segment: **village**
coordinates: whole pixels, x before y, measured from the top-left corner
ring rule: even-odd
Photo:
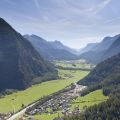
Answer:
[[[67,88],[68,89],[66,92],[66,90],[59,93],[51,97],[41,104],[39,104],[39,101],[35,104],[27,109],[26,110],[25,114],[26,113],[27,114],[20,117],[20,120],[24,120],[26,119],[26,115],[30,116],[29,118],[33,120],[35,119],[31,116],[37,115],[40,115],[45,113],[48,114],[53,114],[59,112],[57,111],[61,111],[61,113],[64,117],[64,115],[76,114],[80,113],[80,108],[81,107],[77,106],[72,110],[69,108],[71,107],[70,103],[78,97],[80,96],[80,92],[86,88],[86,86],[79,85],[76,83],[73,84],[75,85],[71,85],[75,87],[71,88],[70,87],[69,85],[69,87],[70,89]],[[5,114],[0,114],[0,120],[6,120],[10,118],[13,114],[14,113],[7,113]]]
[[[86,88],[86,86],[82,86],[75,83],[74,82],[75,88],[70,90],[66,92],[61,93],[44,102],[43,104],[37,104],[27,110],[26,109],[26,114],[31,116],[35,115],[44,114],[42,113],[50,114],[57,113],[57,111],[61,111],[61,114],[66,115],[72,114],[76,114],[80,113],[80,108],[78,105],[75,109],[74,107],[74,110],[70,110],[70,103],[79,96],[80,96],[80,91],[81,91]]]

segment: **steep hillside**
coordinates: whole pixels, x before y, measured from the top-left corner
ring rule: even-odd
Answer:
[[[57,41],[50,42],[45,40],[42,38],[35,35],[24,35],[25,38],[29,40],[40,54],[47,60],[72,60],[77,58],[77,57],[74,53],[73,55],[73,51],[75,54],[74,50],[62,44],[61,42]]]
[[[96,64],[110,57],[115,55],[120,52],[119,45],[120,47],[120,43],[118,42],[117,41],[120,41],[117,39],[120,39],[120,35],[117,35],[113,37],[108,37],[104,38],[102,42],[99,43],[94,47],[90,50],[81,54],[80,57],[81,58],[85,59],[89,62]],[[118,43],[116,45],[116,42]]]
[[[85,95],[92,91],[96,90],[97,89],[103,89],[103,94],[105,95],[109,95],[109,99],[108,100],[97,105],[92,106],[87,108],[82,112],[68,116],[64,116],[63,118],[57,118],[53,120],[107,120],[119,120],[120,118],[120,54],[117,55],[112,57],[97,65],[97,67],[86,77],[82,80],[81,80],[77,83],[84,85],[88,85],[88,88],[81,94],[84,95]],[[95,101],[95,98],[94,99]]]
[[[101,51],[106,50],[111,46],[114,41],[115,40],[119,37],[117,36],[120,36],[120,35],[117,35],[113,37],[106,37],[91,50],[92,51]]]
[[[55,41],[51,41],[48,43],[52,44],[50,45],[54,47],[52,48],[64,50],[71,52],[72,54],[76,54],[77,51],[76,50],[69,47],[61,43],[60,41],[56,40]]]
[[[106,95],[114,91],[118,88],[120,87],[120,54],[117,55],[112,57],[108,59],[97,65],[95,69],[92,71],[91,71],[89,75],[82,80],[77,83],[89,86],[87,90],[85,91],[86,93],[92,91],[97,90],[95,89],[103,88],[104,92],[105,95],[106,93]]]
[[[54,70],[52,66],[44,61],[42,58],[28,41],[24,38],[18,33],[5,21],[1,18],[0,19],[0,91],[4,89],[24,89],[32,84],[35,81],[32,81],[33,78],[39,76],[45,76],[43,75],[49,72],[54,72]]]
[[[94,46],[95,48],[98,43],[90,43],[88,44],[83,48],[79,51],[79,55],[87,52],[90,51],[94,50]]]
[[[105,59],[114,55],[120,53],[120,37],[118,37],[109,48],[110,49],[107,49],[104,53],[103,58]]]
[[[62,118],[57,118],[53,120],[119,120],[120,118],[120,106],[119,108],[120,104],[120,93],[115,93],[117,94],[112,94],[109,99],[105,102],[101,103],[102,104],[91,106],[93,107],[88,108],[83,112],[79,114],[77,114],[70,116],[66,116]]]

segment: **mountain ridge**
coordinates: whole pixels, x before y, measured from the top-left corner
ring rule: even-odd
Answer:
[[[120,84],[120,73],[119,75],[120,71],[120,53],[116,55],[111,57],[106,60],[105,60],[97,65],[89,74],[88,76],[87,76],[83,79],[78,82],[80,84],[88,86],[88,88],[85,92],[85,94],[91,92],[89,91],[94,91],[94,90],[102,88],[105,95],[107,95],[114,91],[118,88],[119,88]]]
[[[49,60],[70,60],[77,59],[77,56],[71,52],[69,51],[73,51],[75,54],[74,50],[64,45],[59,41],[55,40],[57,41],[47,41],[44,39],[38,36],[34,35],[24,35],[24,37],[30,41],[36,49],[44,58],[44,59]]]
[[[120,34],[117,35],[112,37],[105,37],[102,42],[98,43],[95,47],[88,51],[81,54],[80,57],[81,58],[85,59],[87,61],[95,64],[100,63],[100,62],[105,60],[106,59],[115,55],[119,53],[120,51],[119,47],[117,49],[116,46],[119,46],[120,46],[120,45],[119,41],[115,46],[114,44],[119,38],[120,40]]]

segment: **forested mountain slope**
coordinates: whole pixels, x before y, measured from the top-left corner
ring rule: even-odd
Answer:
[[[79,114],[70,116],[68,116],[58,119],[60,118],[53,119],[56,120],[119,120],[120,118],[120,93],[115,93],[117,94],[112,94],[109,99],[105,102],[101,103],[102,104],[91,106],[93,107],[88,108],[83,112]]]
[[[29,86],[33,83],[32,79],[39,76],[45,76],[43,75],[49,72],[51,73],[55,71],[52,66],[52,65],[44,61],[44,60],[28,41],[24,38],[9,25],[6,21],[1,18],[0,19],[0,91],[4,89],[24,89]]]
[[[96,89],[103,88],[103,89],[106,95],[107,94],[108,94],[114,91],[118,88],[120,87],[120,54],[117,55],[112,57],[104,61],[97,65],[93,71],[92,70],[88,76],[87,76],[82,80],[78,82],[80,84],[89,86],[87,92],[88,92],[92,91]]]
[[[97,89],[103,89],[103,94],[105,95],[109,95],[109,99],[108,100],[97,105],[92,106],[87,108],[83,111],[82,112],[77,114],[73,114],[69,116],[65,116],[61,118],[57,118],[53,120],[119,120],[120,118],[120,54],[117,55],[112,57],[104,61],[97,65],[95,69],[92,71],[91,71],[89,75],[82,80],[81,79],[78,83],[83,85],[87,85],[88,87],[87,89],[83,91],[82,95],[85,95],[92,91],[96,90]]]

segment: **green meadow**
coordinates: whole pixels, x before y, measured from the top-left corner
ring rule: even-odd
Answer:
[[[60,78],[61,79],[44,82],[40,84],[34,85],[27,89],[23,91],[19,91],[10,95],[6,95],[5,97],[0,99],[0,113],[5,113],[7,112],[16,111],[16,112],[22,108],[22,104],[24,104],[26,106],[40,99],[41,97],[49,95],[63,89],[67,86],[68,86],[72,83],[76,82],[81,79],[85,77],[89,72],[89,71],[71,70],[66,70],[58,69],[58,74]],[[91,106],[95,104],[99,104],[99,103],[104,101],[108,99],[108,97],[104,96],[102,92],[102,90],[95,90],[97,91],[92,92],[87,95],[80,97],[79,97],[71,103],[70,102],[71,108],[72,111],[75,107],[79,106],[81,110],[83,110],[87,107]],[[63,61],[56,62],[56,66],[57,65],[65,67],[78,67],[85,68],[89,67],[89,65],[84,63],[84,61],[75,61],[73,65],[71,63],[67,62],[67,65],[65,61]],[[53,114],[46,114],[32,116],[36,119],[40,120],[53,120],[55,117],[62,116],[61,111],[59,111]],[[37,79],[39,79],[38,77]],[[28,117],[29,119],[29,116]]]
[[[26,106],[41,98],[41,97],[49,95],[58,91],[65,88],[65,87],[70,85],[70,84],[75,82],[81,79],[87,75],[89,73],[86,71],[81,71],[65,70],[59,70],[59,76],[62,77],[58,80],[54,80],[46,82],[43,82],[43,83],[32,86],[29,88],[23,91],[21,91],[14,93],[10,95],[6,95],[5,97],[0,99],[0,113],[4,113],[12,111],[17,111],[21,109],[22,108],[22,104],[24,104]]]
[[[102,102],[107,100],[108,98],[108,97],[103,95],[102,90],[98,90],[94,91],[90,93],[89,94],[82,97],[79,97],[71,103],[71,108],[69,109],[73,110],[75,107],[79,106],[81,110],[83,110],[87,107],[94,106],[92,105],[98,104]],[[50,114],[36,115],[34,117],[35,119],[42,120],[52,120],[57,117],[60,116],[62,116],[61,111],[56,112],[58,113]]]
[[[38,115],[34,116],[35,120],[53,120],[53,119],[58,117],[61,116],[61,112],[59,112],[52,114],[48,114]]]
[[[72,110],[73,109],[78,106],[79,106],[81,110],[82,110],[87,107],[97,104],[98,104],[102,102],[107,100],[108,98],[108,96],[104,96],[102,90],[97,90],[95,91],[94,91],[84,96],[80,97],[79,97],[71,103],[72,108],[71,106]]]

